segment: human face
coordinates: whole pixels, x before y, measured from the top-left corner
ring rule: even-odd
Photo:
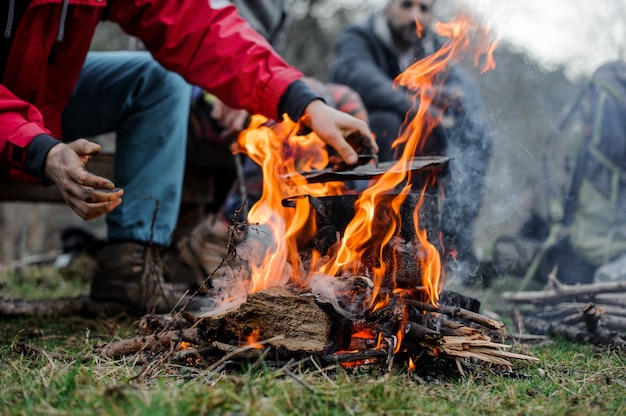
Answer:
[[[395,42],[401,47],[409,47],[418,41],[418,37],[416,20],[423,29],[428,28],[433,17],[433,7],[436,0],[389,0],[384,10],[385,15]]]

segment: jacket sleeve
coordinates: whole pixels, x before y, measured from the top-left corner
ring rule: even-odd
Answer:
[[[382,58],[377,56],[374,46],[370,43],[360,27],[347,28],[339,37],[335,47],[335,56],[331,72],[331,80],[336,83],[347,85],[357,92],[361,97],[368,111],[378,110],[387,110],[396,111],[403,117],[411,107],[410,101],[408,101],[406,91],[402,88],[396,88],[393,84],[393,79],[382,69],[383,63],[378,61]]]
[[[0,123],[3,127],[0,137],[0,165],[7,169],[12,178],[26,182],[37,183],[41,172],[30,169],[27,165],[27,154],[34,137],[49,137],[50,131],[44,127],[42,114],[34,106],[18,98],[3,85],[0,85]]]
[[[164,67],[183,76],[189,83],[199,86],[215,95],[231,107],[240,108],[276,119],[282,118],[278,111],[280,99],[291,83],[303,76],[298,70],[288,65],[250,25],[242,19],[233,5],[222,0],[180,0],[176,1],[160,0],[126,1],[111,1],[108,18],[116,22],[128,33],[142,40],[146,47]]]

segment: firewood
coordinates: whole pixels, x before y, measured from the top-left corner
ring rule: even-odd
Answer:
[[[353,352],[347,352],[330,354],[323,356],[323,360],[326,364],[337,363],[346,363],[362,361],[373,360],[380,360],[385,358],[388,356],[388,352],[384,350],[369,350]]]
[[[142,350],[153,347],[158,343],[165,345],[171,343],[171,336],[166,336],[158,338],[153,335],[148,336],[143,336],[120,340],[106,345],[99,351],[100,355],[108,358],[117,359],[121,357],[134,354]]]
[[[589,332],[595,332],[598,328],[598,322],[600,319],[600,313],[596,307],[593,303],[589,303],[582,308],[583,315],[585,320],[585,323]]]
[[[626,335],[626,318],[621,316],[617,316],[613,315],[603,314],[600,318],[600,325],[608,330],[616,331],[620,333],[622,336]]]
[[[587,326],[583,317],[578,324],[565,324],[559,320],[551,320],[540,319],[533,316],[524,316],[524,324],[528,331],[533,334],[552,336],[561,336],[567,339],[597,345],[611,346],[621,348],[626,347],[626,342],[623,335],[626,322],[621,322],[621,333],[615,331],[614,325],[608,325],[615,318],[608,316],[600,316],[595,331],[590,331]]]
[[[540,291],[508,292],[502,294],[502,300],[519,303],[552,303],[563,300],[568,301],[579,298],[583,298],[589,301],[593,300],[593,296],[603,293],[607,293],[626,292],[626,280],[619,282],[569,285],[564,285],[557,289],[551,289]]]
[[[322,353],[329,342],[329,332],[333,320],[316,302],[312,297],[295,295],[285,289],[276,287],[250,294],[245,302],[235,309],[215,317],[209,316],[201,316],[198,325],[207,339],[227,343],[246,344],[247,340],[263,340],[281,335],[282,339],[277,339],[271,346],[288,350],[315,353]]]
[[[451,357],[472,359],[476,359],[484,362],[504,366],[508,368],[512,368],[512,364],[510,360],[515,359],[537,362],[540,361],[535,357],[506,351],[510,346],[485,339],[477,332],[474,336],[466,337],[443,337],[443,341],[441,347],[437,350],[438,354],[442,354]]]
[[[621,308],[621,310],[626,310],[626,292],[620,293],[613,294],[613,293],[602,294],[598,294],[595,298],[597,304],[608,305],[616,306]]]
[[[432,311],[447,315],[464,319],[470,322],[476,323],[491,329],[500,330],[504,328],[504,323],[492,319],[486,316],[457,307],[442,305],[438,306],[410,299],[404,299],[403,301],[407,304],[418,308],[423,311]]]
[[[497,330],[487,328],[473,322],[467,322],[445,316],[440,317],[440,331],[442,335],[461,336],[474,336],[475,334],[479,334],[491,340],[498,342],[504,342],[506,335],[504,328]]]
[[[140,351],[148,351],[154,348],[169,346],[171,342],[178,343],[182,341],[194,343],[198,343],[197,328],[190,328],[183,331],[173,331],[161,332],[150,335],[145,335],[113,342],[99,346],[96,348],[102,356],[115,359],[128,355],[134,354]]]
[[[607,304],[599,302],[594,302],[594,304],[600,312],[602,314],[606,314],[610,315],[626,317],[626,307],[622,307],[611,304]],[[557,305],[563,308],[575,308],[581,311],[587,303],[579,302],[562,302]],[[625,301],[626,299],[626,293],[625,295]]]
[[[622,347],[626,338],[626,281],[578,285],[553,285],[541,291],[527,292],[507,292],[502,296],[505,300],[519,304],[527,303],[531,308],[514,308],[514,317],[522,315],[522,322],[527,332],[534,334],[552,336],[559,335],[574,341],[591,343],[597,345],[608,345],[618,347]]]

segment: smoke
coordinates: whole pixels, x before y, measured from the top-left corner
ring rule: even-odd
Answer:
[[[210,280],[212,286],[206,295],[207,300],[210,304],[202,308],[202,316],[216,316],[236,308],[247,300],[247,296],[253,286],[253,265],[259,266],[265,259],[264,255],[275,247],[266,225],[250,226],[246,240],[236,246],[236,255],[225,259],[221,267],[214,272]],[[281,278],[273,281],[271,285],[284,287],[294,272],[290,264],[286,264]]]
[[[347,277],[334,277],[324,274],[316,274],[311,278],[310,288],[311,292],[319,302],[332,304],[336,312],[350,320],[354,320],[360,317],[369,310],[371,304],[373,283],[369,278],[363,276]]]
[[[247,300],[247,273],[244,267],[233,268],[229,267],[222,267],[215,271],[211,279],[212,287],[206,295],[206,299],[207,305],[203,307],[200,317],[215,316],[219,315],[236,308]]]

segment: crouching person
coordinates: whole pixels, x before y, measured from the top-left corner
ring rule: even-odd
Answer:
[[[189,84],[197,85],[214,94],[228,105],[277,119],[285,112],[295,121],[306,115],[308,125],[349,164],[357,164],[357,155],[344,138],[357,130],[377,149],[366,123],[326,105],[321,98],[301,81],[302,73],[285,63],[272,49],[239,15],[234,6],[221,2],[198,0],[179,2],[166,0],[136,1],[109,0],[106,5],[52,0],[44,3],[31,1],[12,2],[0,7],[0,21],[7,22],[0,52],[0,166],[16,180],[57,186],[69,207],[86,221],[107,214],[108,243],[97,255],[98,269],[92,281],[91,296],[95,301],[113,302],[130,311],[166,313],[188,301],[163,281],[161,251],[170,244],[178,218],[184,170],[190,93]],[[142,41],[149,52],[88,52],[96,25],[104,18],[118,23],[123,30]],[[100,150],[100,146],[81,138],[112,132],[117,133],[114,178],[99,177],[88,171],[89,158]],[[194,298],[188,307],[199,310],[204,304],[203,298]]]

